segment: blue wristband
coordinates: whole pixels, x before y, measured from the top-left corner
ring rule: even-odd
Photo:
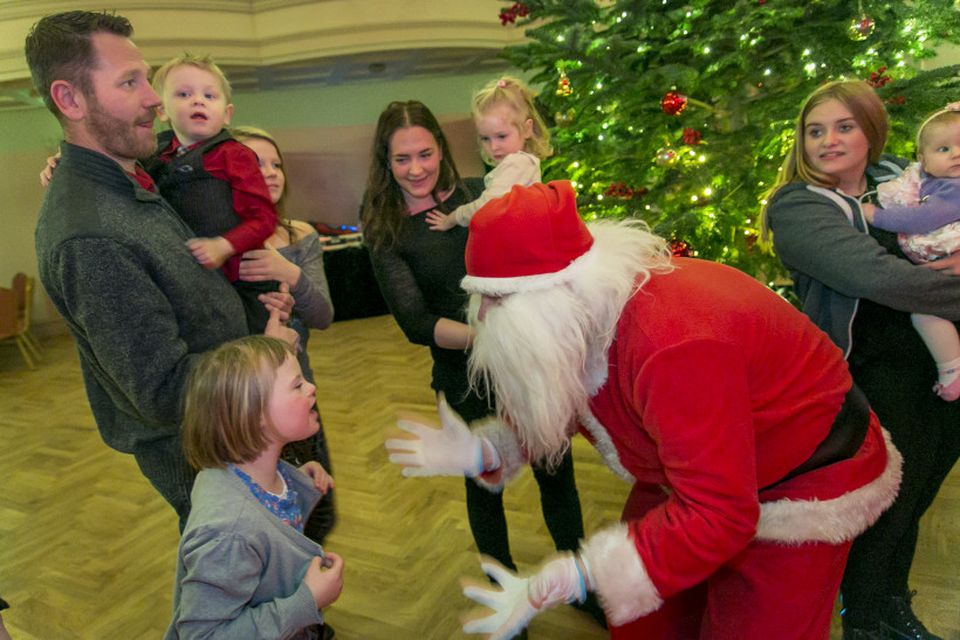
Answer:
[[[483,454],[483,449],[482,440],[478,438],[477,449],[477,463],[475,464],[474,471],[473,475],[470,477],[475,477],[480,475],[484,473]]]
[[[574,565],[577,571],[578,577],[579,593],[577,597],[575,598],[577,602],[581,604],[585,602],[587,593],[585,580],[578,561],[576,555],[573,558]]]

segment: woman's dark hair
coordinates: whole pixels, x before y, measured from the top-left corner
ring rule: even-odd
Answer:
[[[408,213],[402,190],[394,178],[390,164],[390,139],[399,128],[422,127],[432,135],[440,150],[441,156],[438,180],[432,192],[433,197],[443,210],[440,194],[462,185],[462,181],[455,165],[445,136],[436,118],[424,104],[418,101],[394,101],[388,105],[379,117],[373,143],[370,169],[361,214],[365,240],[374,248],[383,245],[389,246],[396,241],[403,218]]]
[[[134,31],[130,23],[125,17],[105,12],[72,11],[44,17],[31,27],[25,43],[25,54],[35,87],[49,110],[59,119],[62,115],[50,96],[50,87],[55,80],[65,80],[77,87],[87,96],[93,95],[93,88],[89,73],[98,65],[91,37],[96,33],[107,33],[129,38]]]

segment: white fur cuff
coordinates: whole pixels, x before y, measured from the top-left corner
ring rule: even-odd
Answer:
[[[480,476],[474,479],[481,485],[494,492],[500,492],[505,484],[525,466],[528,462],[525,454],[514,431],[495,418],[471,424],[472,433],[487,440],[496,451],[500,459],[500,472],[495,483]]]
[[[588,562],[593,582],[592,588],[597,594],[611,624],[619,626],[648,614],[662,606],[663,601],[648,575],[634,543],[628,534],[628,527],[624,524],[618,524],[601,531],[584,541],[580,552]]]

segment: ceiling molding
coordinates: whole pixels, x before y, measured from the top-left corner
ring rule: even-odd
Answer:
[[[498,0],[460,0],[443,4],[431,0],[161,0],[116,0],[116,11],[130,18],[135,30],[134,39],[149,64],[157,66],[184,51],[211,55],[223,67],[238,91],[326,84],[335,85],[381,79],[398,80],[408,76],[497,72],[508,66],[498,55],[504,46],[524,41],[523,29],[503,28],[496,16],[502,5]],[[64,0],[1,0],[0,5],[0,42],[8,42],[7,48],[0,49],[0,110],[28,107],[36,102],[21,44],[27,32],[41,15],[82,8],[97,10],[96,5]]]

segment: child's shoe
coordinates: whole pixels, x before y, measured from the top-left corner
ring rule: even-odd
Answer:
[[[957,400],[960,396],[960,376],[955,376],[951,382],[944,384],[938,382],[933,388],[934,392],[944,400],[950,402]]]

